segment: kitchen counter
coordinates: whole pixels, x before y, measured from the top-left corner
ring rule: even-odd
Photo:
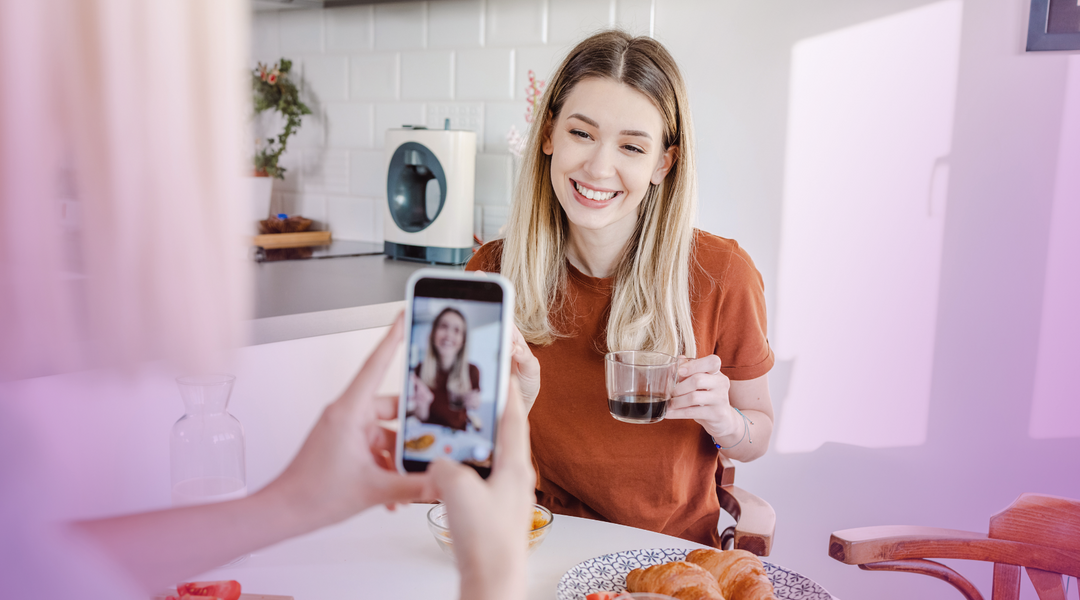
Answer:
[[[249,344],[262,344],[390,325],[397,313],[404,308],[406,282],[415,270],[434,265],[390,259],[380,254],[361,256],[341,256],[326,258],[256,263],[255,268],[255,317],[251,324]],[[438,266],[438,268],[461,270],[461,267]]]

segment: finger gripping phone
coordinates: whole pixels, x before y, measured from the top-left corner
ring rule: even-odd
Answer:
[[[495,448],[497,426],[506,402],[510,369],[511,337],[514,301],[512,284],[500,275],[435,269],[421,269],[413,274],[407,285],[404,383],[398,406],[399,428],[396,457],[400,472],[423,472],[435,458],[448,458],[470,466],[485,478],[490,474]]]

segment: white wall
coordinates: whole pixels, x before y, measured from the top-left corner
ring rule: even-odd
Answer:
[[[1075,148],[1075,139],[1063,139],[1063,115],[1080,103],[1065,103],[1066,74],[1080,59],[1056,53],[1027,54],[1022,51],[1027,9],[1020,0],[968,0],[964,3],[959,66],[926,444],[902,448],[867,448],[830,442],[810,453],[771,454],[739,469],[738,482],[771,502],[779,515],[773,561],[808,575],[844,599],[956,598],[943,582],[911,575],[863,572],[827,558],[828,535],[834,530],[874,524],[916,524],[985,531],[990,516],[1027,490],[1080,498],[1080,438],[1064,436],[1033,439],[1030,433],[1043,312],[1049,235],[1069,235],[1050,225],[1056,198],[1075,198],[1075,177],[1059,177],[1059,148]],[[927,0],[778,0],[771,2],[657,0],[653,3],[600,0],[485,0],[384,5],[350,9],[257,15],[255,41],[257,59],[297,58],[308,86],[319,95],[319,123],[306,128],[292,155],[310,160],[294,174],[278,201],[301,204],[302,210],[362,239],[377,239],[381,232],[373,170],[381,158],[378,128],[426,118],[431,105],[482,105],[485,132],[480,169],[491,188],[481,200],[497,207],[505,198],[507,154],[499,136],[523,111],[521,70],[544,68],[592,23],[630,23],[640,33],[652,17],[655,35],[671,49],[688,79],[699,141],[702,228],[739,240],[750,252],[764,276],[773,315],[779,258],[790,62],[793,46],[800,40],[928,4]],[[168,503],[168,431],[182,409],[179,397],[167,376],[158,372],[133,389],[110,388],[109,381],[84,388],[77,374],[21,384],[42,387],[52,403],[26,408],[27,422],[65,474],[63,507],[83,515],[147,508]],[[263,485],[285,465],[322,406],[343,387],[379,333],[366,331],[251,347],[239,352],[233,409],[248,431],[250,486]],[[953,564],[989,595],[990,571],[983,566]],[[772,377],[775,401],[784,404],[784,365]],[[1076,394],[1057,405],[1062,419],[1076,418]],[[487,60],[507,67],[488,78]],[[100,448],[104,458],[87,459],[89,447]],[[844,385],[843,364],[838,364],[835,382]],[[493,78],[501,81],[496,92],[486,91]]]

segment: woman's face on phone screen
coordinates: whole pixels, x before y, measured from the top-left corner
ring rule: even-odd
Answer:
[[[449,360],[456,356],[464,345],[466,324],[462,317],[452,312],[447,312],[440,317],[435,327],[434,340],[436,349],[442,359]]]
[[[604,78],[591,78],[580,82],[571,90],[541,149],[551,157],[551,181],[560,204],[573,226],[591,230],[604,230],[613,226],[629,235],[636,222],[638,207],[651,184],[660,184],[671,167],[675,149],[665,150],[663,117],[649,98],[625,84]]]

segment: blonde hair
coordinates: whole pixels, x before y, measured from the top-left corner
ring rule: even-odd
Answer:
[[[605,340],[609,351],[647,349],[695,357],[696,351],[690,303],[689,270],[696,203],[696,187],[693,134],[685,86],[675,61],[660,43],[648,37],[634,37],[620,31],[603,31],[582,41],[570,52],[556,72],[544,94],[531,129],[502,247],[501,272],[516,285],[516,323],[527,341],[545,346],[564,334],[551,317],[564,307],[567,273],[565,254],[569,230],[567,219],[557,199],[550,178],[551,159],[541,148],[572,89],[584,79],[603,78],[625,84],[649,98],[660,112],[664,123],[664,148],[677,147],[674,163],[661,184],[650,185],[639,207],[637,224],[614,274],[614,287]]]
[[[447,313],[452,313],[458,316],[467,325],[464,315],[456,309],[448,307],[440,312],[433,322],[425,354],[420,366],[420,379],[429,388],[433,390],[436,388],[436,378],[439,368],[439,362],[434,339],[440,321]],[[447,389],[453,394],[465,394],[472,390],[472,383],[469,371],[468,352],[468,330],[465,326],[462,346],[459,350],[450,368],[447,383]]]

